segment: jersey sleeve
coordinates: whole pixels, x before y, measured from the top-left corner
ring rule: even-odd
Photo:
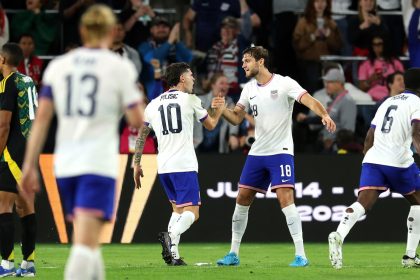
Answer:
[[[42,81],[42,87],[39,94],[38,98],[44,98],[53,99],[53,85],[54,77],[55,69],[54,71],[55,65],[55,61],[53,60],[47,67],[45,70]]]
[[[377,116],[380,114],[376,113],[373,119],[372,119],[370,127],[372,128],[376,128],[376,125],[377,127],[379,117]],[[377,113],[379,110],[378,108]]]
[[[411,123],[416,122],[420,122],[420,102],[417,102],[415,103],[416,105],[411,116]]]
[[[288,96],[299,102],[300,102],[301,97],[306,93],[308,92],[300,86],[296,81],[289,77],[285,77],[287,85],[288,90],[287,91]]]
[[[144,125],[152,129],[153,129],[151,122],[150,112],[152,105],[152,103],[148,103],[150,104],[145,108],[144,113]]]
[[[13,79],[10,78],[6,80],[5,88],[4,92],[0,95],[1,99],[0,106],[0,110],[8,111],[13,112],[17,101],[18,91]]]
[[[123,65],[122,63],[123,69],[119,74],[124,76],[120,78],[121,87],[122,103],[123,107],[128,108],[138,103],[142,100],[142,94],[137,86],[137,72],[133,63],[125,59]]]
[[[201,101],[197,96],[193,95],[191,95],[191,104],[194,111],[195,116],[197,121],[202,122],[208,117],[208,112],[202,106]]]
[[[237,103],[236,106],[240,107],[241,108],[245,111],[247,112],[249,109],[250,104],[249,103],[249,84],[246,84],[241,93],[240,98]]]

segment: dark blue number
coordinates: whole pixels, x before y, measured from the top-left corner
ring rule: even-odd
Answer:
[[[252,112],[254,117],[257,116],[258,116],[258,114],[257,105],[252,105]]]
[[[393,117],[391,116],[390,115],[392,111],[397,110],[398,106],[396,105],[392,105],[390,106],[389,106],[384,117],[383,123],[381,128],[381,132],[385,133],[389,133],[391,129],[393,122]]]
[[[158,110],[160,113],[162,125],[163,131],[162,129],[162,134],[164,135],[168,135],[170,130],[171,133],[180,133],[182,130],[181,109],[178,103],[169,103],[166,109],[166,114],[167,116],[165,118],[164,106],[162,105],[159,106]],[[173,124],[172,109],[175,108],[176,116],[176,121],[177,125],[174,129]],[[169,131],[168,129],[169,126]]]
[[[82,88],[88,88],[88,90],[79,93],[84,99],[88,100],[89,108],[88,110],[84,109],[79,105],[77,111],[78,115],[82,116],[87,117],[93,116],[95,114],[96,106],[96,97],[98,89],[98,79],[96,76],[89,74],[85,74],[80,78],[80,82],[84,87]],[[73,88],[73,77],[70,75],[66,76],[67,90],[66,107],[65,111],[65,115],[70,116],[73,114],[72,104]]]

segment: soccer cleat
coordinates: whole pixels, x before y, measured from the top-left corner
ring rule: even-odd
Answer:
[[[329,247],[329,258],[334,269],[341,269],[342,267],[342,240],[340,234],[337,232],[331,232],[328,237]]]
[[[16,277],[35,277],[36,273],[35,267],[33,266],[26,269],[24,269],[20,267],[16,270]]]
[[[185,266],[187,265],[182,258],[176,259],[172,258],[172,259],[171,263],[167,264],[170,266]]]
[[[6,269],[1,266],[0,267],[0,278],[11,276],[14,276],[16,271],[14,267],[11,269]]]
[[[172,254],[170,249],[171,247],[171,239],[168,232],[160,232],[158,235],[158,239],[160,242],[162,246],[162,257],[166,264],[170,265],[171,264],[173,259]]]
[[[294,267],[304,267],[309,265],[309,261],[305,258],[304,258],[301,256],[296,255],[295,258],[292,263],[289,264],[289,266]]]
[[[217,262],[217,265],[222,266],[236,266],[240,264],[240,260],[238,256],[233,252],[231,252],[229,253],[221,259],[220,258]]]
[[[418,254],[415,254],[417,255],[413,258],[408,257],[410,256],[405,255],[402,257],[402,261],[401,262],[403,267],[406,268],[420,268],[420,257],[419,259]]]

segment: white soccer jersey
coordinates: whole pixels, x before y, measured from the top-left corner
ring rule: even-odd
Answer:
[[[207,116],[207,111],[202,107],[200,99],[195,95],[175,90],[171,90],[163,93],[150,102],[146,108],[144,117],[146,125],[153,129],[157,137],[158,143],[158,154],[157,158],[158,164],[158,174],[164,173],[179,172],[198,171],[198,165],[193,143],[193,131],[194,121],[204,121]]]
[[[413,153],[410,148],[412,141],[412,121],[420,121],[420,98],[414,94],[405,92],[393,97],[388,98],[378,109],[372,123],[375,128],[373,145],[366,154],[363,161],[365,163],[371,163],[405,168],[409,166],[414,162]]]
[[[46,88],[50,88],[58,120],[58,127],[56,136],[55,159],[55,171],[57,177],[67,177],[88,174],[94,174],[116,178],[118,171],[118,144],[119,138],[118,127],[119,121],[126,107],[140,102],[141,94],[136,85],[137,75],[134,65],[128,60],[119,56],[108,50],[100,49],[79,48],[52,61],[46,69],[43,80],[43,84]]]
[[[299,102],[301,97],[306,91],[297,82],[289,77],[285,77],[274,73],[271,79],[267,84],[259,85],[255,79],[246,84],[242,91],[240,99],[237,104],[245,110],[251,109],[255,120],[255,136],[256,140],[253,144],[249,152],[250,155],[271,155],[284,153],[294,155],[293,147],[294,148],[292,136],[292,113],[295,100]]]

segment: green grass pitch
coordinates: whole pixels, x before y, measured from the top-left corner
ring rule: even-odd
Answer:
[[[244,243],[241,248],[241,265],[237,267],[217,267],[214,262],[229,250],[229,244],[208,243],[202,244],[180,244],[180,252],[189,266],[183,267],[167,267],[161,258],[161,248],[158,244],[103,245],[103,253],[105,261],[107,279],[151,279],[155,280],[162,279],[174,280],[179,279],[193,280],[198,279],[285,279],[289,280],[296,279],[324,280],[329,279],[399,279],[420,279],[420,269],[405,269],[401,267],[400,262],[405,249],[405,243],[350,243],[344,244],[343,252],[344,256],[343,262],[345,266],[340,270],[336,270],[331,267],[328,258],[328,242],[324,244],[312,244],[308,242],[305,246],[307,255],[311,263],[309,267],[301,268],[292,268],[287,266],[293,259],[294,249],[292,243],[264,243],[254,244]],[[36,260],[37,274],[37,279],[63,279],[63,273],[65,262],[69,252],[69,245],[38,244],[36,251],[37,256]],[[196,266],[195,263],[210,263],[203,266]],[[19,252],[15,252],[18,262]]]

